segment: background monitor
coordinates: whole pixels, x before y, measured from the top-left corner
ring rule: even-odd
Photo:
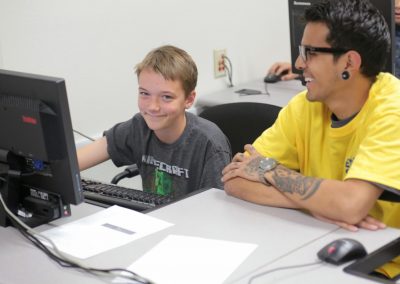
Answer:
[[[292,70],[294,73],[301,74],[301,71],[297,70],[294,65],[296,60],[298,56],[298,46],[300,45],[302,37],[305,24],[304,18],[304,11],[310,6],[315,3],[321,2],[324,0],[288,0],[289,14],[290,33],[291,55]],[[391,47],[389,55],[387,59],[386,65],[383,71],[388,72],[395,74],[395,31],[394,8],[394,0],[371,0],[369,1],[379,9],[388,24],[391,36]]]
[[[26,223],[32,226],[36,226],[58,218],[70,215],[69,204],[80,204],[83,200],[81,182],[76,153],[69,110],[65,83],[63,79],[23,73],[4,70],[0,70],[0,191],[8,207]],[[6,226],[10,223],[2,207],[0,207],[0,226]]]

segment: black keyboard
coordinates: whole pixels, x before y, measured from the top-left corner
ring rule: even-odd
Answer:
[[[141,190],[133,189],[111,184],[106,184],[96,181],[86,179],[82,179],[81,182],[85,200],[89,203],[93,203],[101,206],[103,205],[107,206],[116,205],[138,211],[143,211],[149,209],[153,209],[156,207],[173,201],[173,197],[157,195],[153,193],[145,192]]]

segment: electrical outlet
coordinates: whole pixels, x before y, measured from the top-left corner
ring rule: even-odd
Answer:
[[[226,71],[224,63],[224,56],[226,56],[226,49],[221,49],[219,50],[214,50],[214,77],[217,78],[223,77],[226,76]]]

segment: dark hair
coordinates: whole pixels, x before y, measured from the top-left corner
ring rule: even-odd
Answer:
[[[390,49],[391,40],[389,30],[386,21],[379,11],[367,0],[327,0],[313,5],[306,9],[305,14],[306,23],[311,22],[320,22],[326,24],[329,30],[326,40],[333,48],[337,48],[357,51],[361,56],[362,60],[361,69],[361,73],[368,77],[373,78],[384,68]],[[336,59],[341,55],[335,55]]]
[[[152,50],[146,56],[143,61],[136,65],[136,73],[138,77],[144,69],[149,69],[162,75],[167,80],[179,80],[181,83],[187,99],[188,95],[195,89],[197,82],[198,71],[195,63],[188,53],[177,47],[169,45],[165,45]]]

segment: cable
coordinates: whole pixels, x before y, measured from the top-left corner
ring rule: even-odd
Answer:
[[[233,71],[232,68],[232,64],[228,57],[227,58],[224,54],[223,59],[224,57],[224,66],[228,74],[228,76],[229,82],[228,87],[233,87],[232,78]],[[229,66],[225,64],[225,62],[225,58],[227,62],[228,60]]]
[[[12,223],[22,234],[25,237],[32,242],[35,246],[41,250],[50,258],[58,263],[61,267],[80,269],[91,274],[98,276],[115,277],[119,277],[127,279],[133,281],[137,281],[134,283],[152,284],[153,282],[129,270],[120,268],[100,269],[98,268],[88,267],[82,263],[72,260],[59,250],[55,244],[48,238],[42,235],[38,232],[21,221],[8,207],[4,201],[1,192],[0,195],[0,202],[1,206]],[[47,247],[43,242],[39,240],[40,238],[48,243],[50,247]]]
[[[264,83],[265,94],[270,96],[270,94],[268,90],[268,84],[266,83]]]
[[[296,265],[280,267],[268,270],[265,271],[260,273],[253,276],[249,279],[248,284],[252,284],[250,283],[257,278],[276,271],[288,269],[298,268],[310,266],[311,266],[323,263],[321,262],[323,261],[318,261],[310,263]]]
[[[95,139],[85,134],[84,134],[81,132],[74,129],[73,128],[73,132],[77,133],[77,134],[82,136],[83,137],[87,138],[88,140],[95,141]]]
[[[78,261],[74,261],[70,259],[58,249],[56,245],[49,239],[28,226],[24,223],[9,210],[4,201],[0,193],[0,201],[3,208],[13,224],[19,231],[37,247],[43,251],[47,255],[61,266],[63,267],[81,269],[84,271],[97,276],[120,277],[135,281],[139,283],[152,283],[151,281],[144,278],[140,276],[133,272],[126,269],[115,268],[109,269],[100,269],[86,266]],[[40,238],[48,242],[51,247],[49,248],[44,245],[39,239]],[[118,272],[121,274],[116,274]],[[126,275],[130,274],[131,276]]]
[[[227,70],[229,82],[228,87],[233,87],[232,80],[232,75],[230,70],[228,66],[224,63],[224,68]]]
[[[233,71],[232,63],[230,59],[225,55],[222,55],[222,56],[224,60],[224,66],[227,71],[228,74],[229,84],[228,86],[231,87],[233,87],[232,79]],[[226,65],[225,60],[229,63],[229,67]]]
[[[139,175],[139,173],[138,166],[135,164],[128,166],[124,169],[124,171],[118,174],[111,180],[111,184],[116,184],[121,180],[125,178],[130,178]]]

